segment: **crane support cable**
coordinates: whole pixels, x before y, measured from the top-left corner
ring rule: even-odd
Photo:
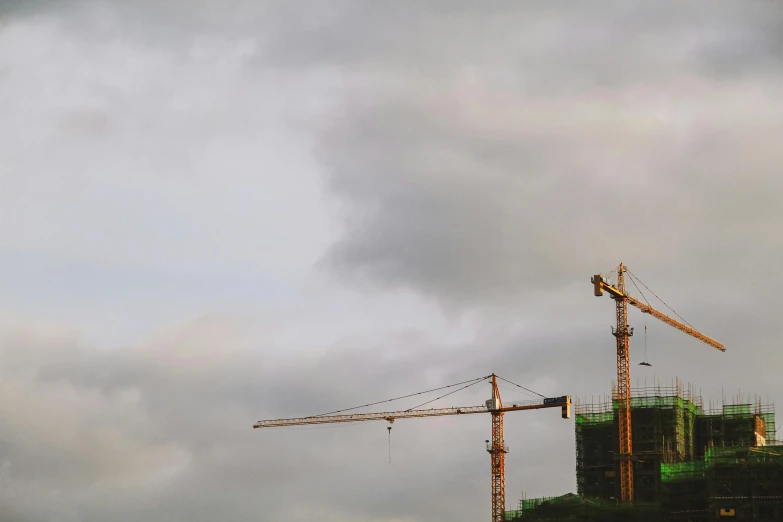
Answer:
[[[486,379],[490,376],[482,376],[482,377],[461,382],[428,390],[386,400],[366,404],[359,406],[343,409],[321,414],[313,416],[317,417],[335,414],[380,404],[391,402],[393,401],[411,397],[446,389],[468,383],[471,385]]]
[[[408,409],[404,411],[411,411],[425,405],[436,401],[447,396],[458,392],[474,385],[486,379],[488,377],[483,377],[463,387],[445,394],[436,398]]]
[[[649,302],[646,297],[637,285],[635,279],[636,279],[629,271],[630,278],[629,278],[633,284],[648,306],[651,306]]]
[[[522,389],[539,396],[539,397],[546,398],[545,395],[543,395],[539,393],[524,387],[513,382],[503,378],[499,376],[496,376],[497,378]]]
[[[626,271],[630,274],[636,279],[654,296],[659,300],[673,313],[678,317],[686,324],[692,328],[696,329],[689,323],[679,314],[658,296],[643,283],[639,278],[632,273],[626,268]]]

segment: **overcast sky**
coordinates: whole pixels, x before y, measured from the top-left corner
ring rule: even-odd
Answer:
[[[258,419],[316,414],[496,373],[541,393],[592,400],[609,392],[614,372],[613,302],[593,297],[589,277],[623,263],[694,326],[727,345],[725,355],[633,311],[632,376],[648,383],[680,377],[701,389],[706,401],[743,393],[783,402],[781,330],[783,187],[783,7],[772,1],[529,3],[485,2],[173,0],[36,1],[4,0],[0,10],[0,519],[15,522],[243,521],[436,522],[486,519],[489,511],[489,418],[478,416],[395,422],[390,460],[385,423],[253,431]],[[522,496],[558,495],[575,490],[573,423],[547,410],[506,415],[508,506]],[[445,406],[481,404],[490,391],[482,384],[434,404]],[[531,398],[516,387],[503,386],[506,401]]]

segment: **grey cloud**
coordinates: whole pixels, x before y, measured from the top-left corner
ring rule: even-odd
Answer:
[[[469,53],[462,62],[436,71],[406,67],[383,71],[380,64],[354,72],[334,125],[324,134],[319,154],[329,175],[329,187],[346,206],[346,232],[324,261],[346,279],[418,289],[452,306],[502,300],[526,291],[563,288],[621,260],[645,262],[651,276],[676,273],[677,267],[699,266],[688,278],[703,284],[718,281],[731,267],[757,264],[759,255],[750,256],[747,241],[760,240],[756,253],[767,259],[780,258],[774,231],[782,216],[773,201],[783,188],[775,169],[781,158],[775,144],[783,137],[783,117],[775,101],[780,95],[779,34],[775,29],[776,6],[744,12],[725,6],[696,27],[697,10],[656,7],[656,13],[625,11],[611,19],[619,25],[595,46],[576,44],[592,24],[575,16],[558,22],[558,46],[564,53],[585,52],[579,58],[538,49],[536,37],[521,32],[517,47],[496,46],[492,51],[503,60],[482,62]],[[737,34],[748,40],[747,52],[766,65],[765,72],[716,77],[708,72],[732,61]],[[412,46],[446,54],[459,41],[420,36]],[[508,34],[488,31],[481,42],[502,41]],[[521,79],[529,79],[535,87],[528,90]],[[635,27],[646,24],[646,31],[637,33]],[[416,53],[405,58],[416,65]],[[517,71],[503,76],[500,68]]]
[[[290,357],[284,366],[268,367],[250,340],[238,335],[235,320],[205,318],[154,335],[138,345],[118,350],[99,350],[85,345],[76,331],[32,323],[4,324],[0,331],[0,351],[5,359],[0,407],[7,422],[0,443],[4,505],[13,507],[26,519],[99,520],[137,520],[142,517],[176,520],[242,520],[259,515],[266,520],[307,520],[314,505],[325,515],[347,520],[450,519],[462,511],[479,515],[485,511],[481,490],[486,489],[486,457],[480,447],[489,427],[482,419],[441,422],[441,428],[415,421],[397,423],[393,431],[395,468],[386,463],[386,429],[380,424],[329,429],[251,430],[256,419],[319,413],[474,377],[483,353],[474,346],[438,346],[421,334],[402,333],[372,349],[345,348],[317,358]],[[484,384],[471,393],[464,392],[434,405],[478,404],[489,391]],[[425,373],[437,368],[442,380],[426,385]],[[393,405],[397,408],[416,406],[420,397]],[[509,379],[525,377],[507,368]],[[452,499],[433,506],[432,497]],[[440,481],[445,472],[453,481]],[[521,395],[510,389],[508,397]]]
[[[451,69],[481,66],[483,72],[515,79],[523,90],[547,95],[576,92],[585,88],[636,83],[654,83],[685,70],[721,78],[731,72],[734,76],[779,68],[781,62],[779,5],[759,2],[739,5],[731,2],[660,3],[631,6],[612,0],[576,6],[556,3],[538,5],[500,4],[393,2],[374,3],[346,2],[315,5],[306,10],[267,9],[265,17],[284,23],[284,29],[265,33],[262,63],[282,67],[324,65],[347,69],[378,64],[432,75],[447,74]]]
[[[105,0],[98,2],[12,2],[8,10],[19,14],[57,11],[89,37],[101,34],[102,20],[121,20],[122,38],[174,48],[173,43],[189,45],[195,39],[205,37],[223,38],[229,31],[235,37],[249,37],[259,41],[258,66],[263,68],[308,69],[319,65],[343,69],[379,64],[431,71],[482,64],[503,66],[505,76],[517,78],[527,89],[537,88],[546,93],[634,81],[656,82],[672,64],[682,63],[686,68],[696,65],[703,74],[727,75],[780,66],[780,6],[765,2],[736,3],[728,1],[679,3],[673,2],[631,6],[615,0],[602,1],[580,6],[561,4],[523,5],[496,3],[477,5],[470,2],[378,2],[371,4],[349,0],[324,3],[316,0],[293,5],[285,2],[233,0],[230,4],[209,2],[129,0],[121,3]],[[697,56],[698,65],[687,60]]]

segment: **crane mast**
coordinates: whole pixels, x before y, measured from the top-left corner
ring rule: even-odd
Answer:
[[[629,343],[634,330],[628,326],[628,304],[629,304],[673,327],[721,351],[725,351],[725,347],[717,341],[628,295],[626,289],[625,280],[626,266],[621,263],[618,268],[617,286],[613,286],[600,274],[594,276],[590,279],[594,286],[594,296],[602,296],[604,291],[608,292],[611,298],[615,300],[616,316],[616,326],[611,329],[616,339],[617,365],[617,388],[616,399],[618,403],[618,424],[620,479],[620,503],[632,503],[634,498],[633,449],[632,432]]]
[[[492,439],[486,441],[487,449],[491,457],[491,472],[492,522],[505,522],[505,455],[508,451],[508,446],[504,443],[503,415],[507,412],[560,407],[562,418],[570,418],[571,396],[544,398],[541,402],[529,403],[514,403],[504,406],[500,396],[496,375],[492,373],[491,378],[492,392],[491,399],[486,401],[485,405],[421,410],[409,410],[360,414],[314,416],[284,419],[262,420],[254,424],[253,428],[266,428],[307,425],[384,420],[391,423],[398,419],[436,417],[441,416],[490,413],[492,421]]]
[[[629,338],[633,335],[633,329],[629,328],[628,323],[627,308],[628,300],[625,290],[624,271],[625,267],[621,264],[618,273],[618,289],[622,295],[615,297],[617,326],[612,331],[616,339],[617,365],[617,390],[618,412],[621,501],[626,502],[633,498],[632,437],[630,399]]]
[[[492,482],[491,486],[492,504],[492,522],[501,522],[505,520],[505,455],[508,451],[508,447],[504,441],[504,432],[502,403],[495,375],[492,374],[492,408],[491,414],[492,422],[492,434],[491,445],[489,442],[487,449],[491,457],[491,472]]]

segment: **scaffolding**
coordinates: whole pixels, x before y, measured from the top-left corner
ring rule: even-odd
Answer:
[[[696,420],[703,412],[703,405],[700,397],[695,394],[695,389],[676,380],[671,386],[645,386],[632,388],[631,395],[633,450],[633,461],[635,480],[635,503],[654,503],[660,501],[660,462],[682,462],[695,457],[694,438]],[[575,417],[577,493],[584,496],[614,501],[619,493],[617,477],[619,465],[616,456],[618,444],[618,402],[614,389],[611,397],[588,403],[579,402],[575,403]]]
[[[705,472],[705,463],[701,461],[693,461],[689,462],[661,463],[661,490],[660,503],[661,511],[667,514],[668,520],[672,522],[706,522],[708,509],[708,490]]]
[[[580,403],[575,404],[576,471],[577,487],[577,493],[585,497],[608,500],[615,500],[617,493],[617,473],[614,456],[616,452],[617,444],[616,428],[617,422],[615,404],[606,400],[602,402],[586,404]]]
[[[684,520],[703,521],[730,518],[737,521],[748,520],[767,522],[783,520],[783,442],[772,441],[771,445],[757,446],[715,446],[708,448],[700,461],[661,465],[661,475],[665,493],[662,509],[671,514],[670,519],[675,521]]]
[[[783,443],[777,442],[774,406],[762,403],[758,397],[746,398],[739,395],[718,405],[705,405],[692,386],[685,386],[677,379],[671,386],[654,385],[633,388],[631,394],[634,472],[635,476],[635,508],[647,513],[653,505],[660,519],[675,522],[704,522],[716,520],[783,521]],[[614,504],[619,496],[617,447],[618,443],[618,407],[617,396],[614,389],[612,395],[596,400],[575,403],[575,427],[577,496],[584,501],[581,505],[566,497],[526,500],[520,504],[515,520],[570,520],[567,507],[584,515],[581,519],[590,519],[586,513],[605,511],[603,520],[613,520],[606,507]],[[549,513],[548,518],[533,518],[533,513]],[[617,506],[627,520],[637,520]]]
[[[751,402],[742,401],[742,397],[738,397],[738,403],[712,406],[697,419],[696,458],[702,458],[709,447],[716,446],[764,446],[769,441],[777,440],[774,411],[774,406],[761,403],[758,398]]]
[[[770,521],[783,521],[783,445],[776,446],[731,448],[711,448],[705,457],[709,470],[707,477],[710,495],[709,500],[710,512],[733,511],[738,520]]]
[[[660,522],[660,517],[656,505],[620,505],[616,503],[587,498],[571,493],[557,497],[546,497],[520,500],[517,510],[506,512],[506,521],[521,522],[577,521],[584,522]]]

